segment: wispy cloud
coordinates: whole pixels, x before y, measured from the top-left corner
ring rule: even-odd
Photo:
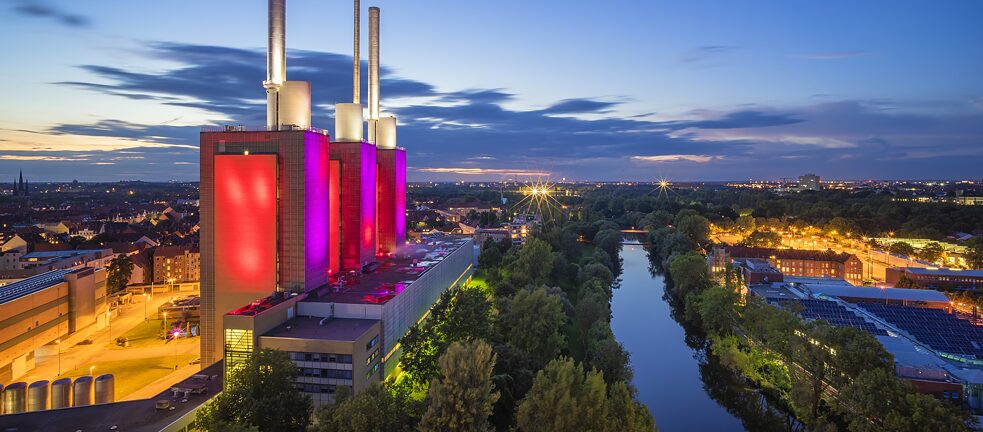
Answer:
[[[83,15],[66,12],[59,10],[40,1],[32,0],[20,0],[15,2],[15,5],[12,10],[23,16],[42,18],[50,18],[64,25],[72,27],[86,27],[90,25],[90,19]]]
[[[456,167],[452,168],[434,167],[436,168],[419,168],[418,170],[422,172],[435,173],[445,173],[463,175],[496,175],[519,176],[526,176],[547,177],[551,175],[551,172],[530,170],[512,169],[473,168]]]
[[[740,48],[736,46],[726,45],[714,45],[710,46],[700,46],[684,53],[680,58],[680,62],[689,64],[702,63],[711,60],[717,59],[727,54],[733,53]]]
[[[706,163],[715,160],[725,158],[721,156],[697,155],[689,154],[676,154],[672,155],[661,155],[643,156],[637,155],[630,158],[635,161],[654,163],[676,162],[683,161],[702,163]]]

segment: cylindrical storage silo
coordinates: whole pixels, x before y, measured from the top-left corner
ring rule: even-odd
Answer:
[[[76,379],[73,384],[73,407],[93,405],[93,380],[91,376],[83,376]]]
[[[0,415],[5,414],[3,405],[2,398],[4,386],[1,383],[0,386]]]
[[[52,382],[50,392],[50,409],[68,408],[72,406],[71,400],[72,386],[72,382],[70,378],[62,378]]]
[[[49,407],[49,389],[50,383],[46,380],[42,380],[31,383],[28,387],[27,392],[27,410],[31,412],[47,410]]]
[[[95,403],[98,404],[110,403],[114,402],[114,393],[115,389],[114,380],[114,375],[110,374],[105,374],[95,378]]]
[[[12,414],[21,413],[26,411],[26,395],[27,383],[23,382],[17,382],[7,386],[3,392],[3,396],[4,414]]]

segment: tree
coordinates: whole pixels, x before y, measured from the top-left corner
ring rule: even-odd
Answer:
[[[594,242],[595,246],[604,251],[611,257],[613,262],[617,259],[619,249],[620,249],[623,236],[621,232],[616,230],[606,229],[597,233],[594,238]]]
[[[230,424],[246,427],[255,426],[262,432],[273,431],[304,431],[310,422],[312,408],[311,399],[301,393],[293,386],[298,371],[294,364],[284,352],[268,349],[259,349],[245,363],[235,366],[231,373],[225,389],[202,408],[197,417],[197,426],[205,430],[214,431],[225,430],[221,425]]]
[[[673,283],[673,290],[674,294],[683,299],[691,292],[699,293],[709,285],[706,262],[702,255],[694,252],[676,256],[670,260],[669,272]]]
[[[744,239],[743,243],[752,247],[775,247],[781,245],[781,239],[780,235],[772,231],[754,231]]]
[[[584,365],[601,372],[606,383],[611,384],[617,382],[630,382],[633,376],[633,372],[630,366],[630,355],[616,339],[607,321],[597,321],[591,327],[588,333]]]
[[[518,283],[513,284],[522,287],[528,285],[538,286],[546,283],[553,267],[553,258],[552,251],[548,243],[535,237],[529,237],[526,241],[519,249],[514,262],[512,262],[508,271],[510,279]]]
[[[709,239],[709,222],[705,217],[698,215],[689,215],[680,219],[676,227],[681,232],[698,244],[706,244]]]
[[[918,252],[918,257],[925,261],[932,262],[936,262],[943,258],[945,250],[938,242],[931,242],[921,248]]]
[[[428,319],[412,326],[400,340],[400,344],[403,349],[400,364],[409,381],[418,385],[425,385],[439,373],[438,359],[452,342],[491,338],[492,330],[491,303],[483,292],[475,287],[465,287],[457,289],[445,291],[431,309]]]
[[[596,371],[586,372],[570,358],[560,358],[552,361],[536,375],[532,387],[517,408],[517,425],[520,432],[561,432],[582,430],[599,431],[607,431],[607,417],[606,386],[600,373]]]
[[[610,313],[609,298],[606,292],[597,292],[596,290],[587,288],[581,295],[580,299],[575,306],[574,318],[580,332],[582,342],[584,347],[587,347],[588,337],[588,333],[595,322],[602,321],[606,322],[610,320]]]
[[[335,403],[324,405],[317,410],[318,427],[312,429],[317,432],[409,432],[414,431],[419,420],[419,413],[422,404],[412,399],[407,388],[399,385],[389,386],[375,382],[354,397],[338,392],[335,396]],[[340,390],[348,387],[339,387]]]
[[[856,432],[870,432],[886,430],[907,432],[926,431],[969,431],[967,413],[937,400],[927,395],[917,394],[911,385],[898,379],[890,369],[872,369],[861,373],[847,386],[841,391],[839,399],[840,410],[852,414],[844,416],[848,423],[848,430]]]
[[[506,344],[514,349],[528,353],[535,364],[542,366],[552,359],[567,345],[561,330],[567,318],[563,311],[562,301],[556,296],[549,296],[545,288],[541,287],[533,290],[521,290],[512,298],[505,302],[499,321]]]
[[[427,432],[452,431],[474,432],[491,430],[488,419],[499,396],[491,379],[496,356],[492,352],[490,345],[483,341],[475,341],[466,343],[454,342],[439,359],[441,376],[432,381],[428,395],[429,400],[428,407],[421,421],[419,430]]]
[[[909,244],[905,242],[894,242],[888,246],[887,251],[893,254],[906,257],[910,257],[915,255],[915,249]]]
[[[517,410],[517,430],[524,432],[556,432],[579,431],[614,432],[626,431],[637,432],[656,431],[654,420],[645,406],[632,399],[630,391],[625,383],[619,381],[607,387],[599,371],[586,371],[569,358],[560,358],[552,361],[534,377],[533,386],[519,404]]]
[[[695,308],[703,328],[708,334],[722,336],[731,335],[737,322],[734,316],[734,306],[737,301],[737,292],[719,287],[710,287],[694,298],[694,302],[689,305]]]
[[[967,262],[972,269],[983,269],[983,236],[976,236],[967,243],[969,250],[967,256]]]
[[[491,269],[499,266],[502,260],[502,254],[499,248],[490,237],[481,250],[478,261],[479,265],[482,269]]]
[[[609,427],[609,431],[629,431],[633,432],[656,431],[656,425],[654,419],[646,406],[638,401],[632,399],[631,392],[625,382],[616,382],[609,385],[609,407],[608,418],[610,422]]]
[[[134,264],[128,255],[121,254],[111,260],[107,270],[107,286],[110,293],[115,293],[125,288],[131,278]]]

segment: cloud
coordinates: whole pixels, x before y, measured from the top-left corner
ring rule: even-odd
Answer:
[[[566,99],[552,105],[540,112],[551,115],[560,114],[603,113],[619,104],[613,102],[609,102],[590,99]]]
[[[88,27],[90,24],[90,19],[82,15],[65,12],[56,9],[42,2],[38,1],[21,0],[11,9],[22,16],[41,18],[50,18],[64,25],[72,27]]]
[[[401,77],[391,68],[382,68],[383,110],[400,117],[399,144],[409,150],[412,180],[499,179],[503,176],[551,176],[589,180],[650,179],[652,164],[659,164],[660,174],[679,179],[724,180],[791,176],[823,166],[823,176],[885,177],[906,175],[916,170],[944,177],[977,173],[979,156],[983,149],[983,111],[972,100],[927,102],[886,100],[820,100],[796,106],[741,105],[734,108],[711,107],[677,114],[659,112],[659,116],[622,114],[623,102],[572,95],[533,111],[506,107],[517,95],[500,88],[440,91],[435,84]],[[145,104],[187,108],[185,118],[216,119],[214,124],[189,125],[170,120],[156,124],[136,124],[124,119],[103,119],[88,123],[54,125],[45,131],[0,132],[0,155],[28,156],[44,150],[47,157],[78,158],[85,156],[117,164],[90,174],[90,178],[118,179],[137,173],[156,179],[198,179],[198,134],[201,127],[235,124],[260,127],[265,124],[264,93],[260,84],[265,76],[265,52],[258,50],[160,42],[146,44],[144,54],[174,66],[154,71],[88,64],[81,67],[96,77],[91,81],[65,81],[58,84],[133,99]],[[288,60],[290,79],[312,81],[315,126],[333,126],[331,104],[349,100],[351,57],[333,53],[290,50]],[[702,47],[703,57],[727,54],[737,47]],[[8,158],[0,160],[0,169],[30,162]],[[60,167],[50,175],[77,175]],[[125,153],[142,159],[116,159]],[[943,162],[954,168],[939,168]]]
[[[681,56],[680,62],[690,64],[703,63],[712,60],[718,59],[723,56],[737,51],[740,47],[727,45],[713,45],[711,46],[701,46],[688,51]]]
[[[420,168],[419,171],[433,173],[447,173],[472,176],[473,175],[495,175],[518,176],[550,177],[551,173],[544,171],[525,170],[517,169],[497,169],[475,168],[447,168],[441,167],[439,168]]]
[[[685,154],[678,154],[674,155],[637,156],[631,156],[631,160],[645,162],[659,163],[684,161],[700,163],[706,163],[716,159],[722,159],[724,158],[721,156],[697,155]]]
[[[86,161],[90,158],[78,157],[49,156],[47,155],[22,155],[0,154],[0,160],[17,161]]]
[[[802,59],[813,60],[835,60],[864,56],[869,53],[865,51],[831,51],[829,52],[818,52],[793,55],[793,57]]]

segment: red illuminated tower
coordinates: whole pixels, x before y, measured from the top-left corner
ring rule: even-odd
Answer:
[[[201,181],[200,185],[202,274],[202,358],[206,363],[222,358],[222,334],[211,330],[221,325],[221,315],[275,292],[305,292],[327,283],[329,219],[329,147],[327,134],[312,130],[291,131],[237,131],[205,132],[201,133]]]

